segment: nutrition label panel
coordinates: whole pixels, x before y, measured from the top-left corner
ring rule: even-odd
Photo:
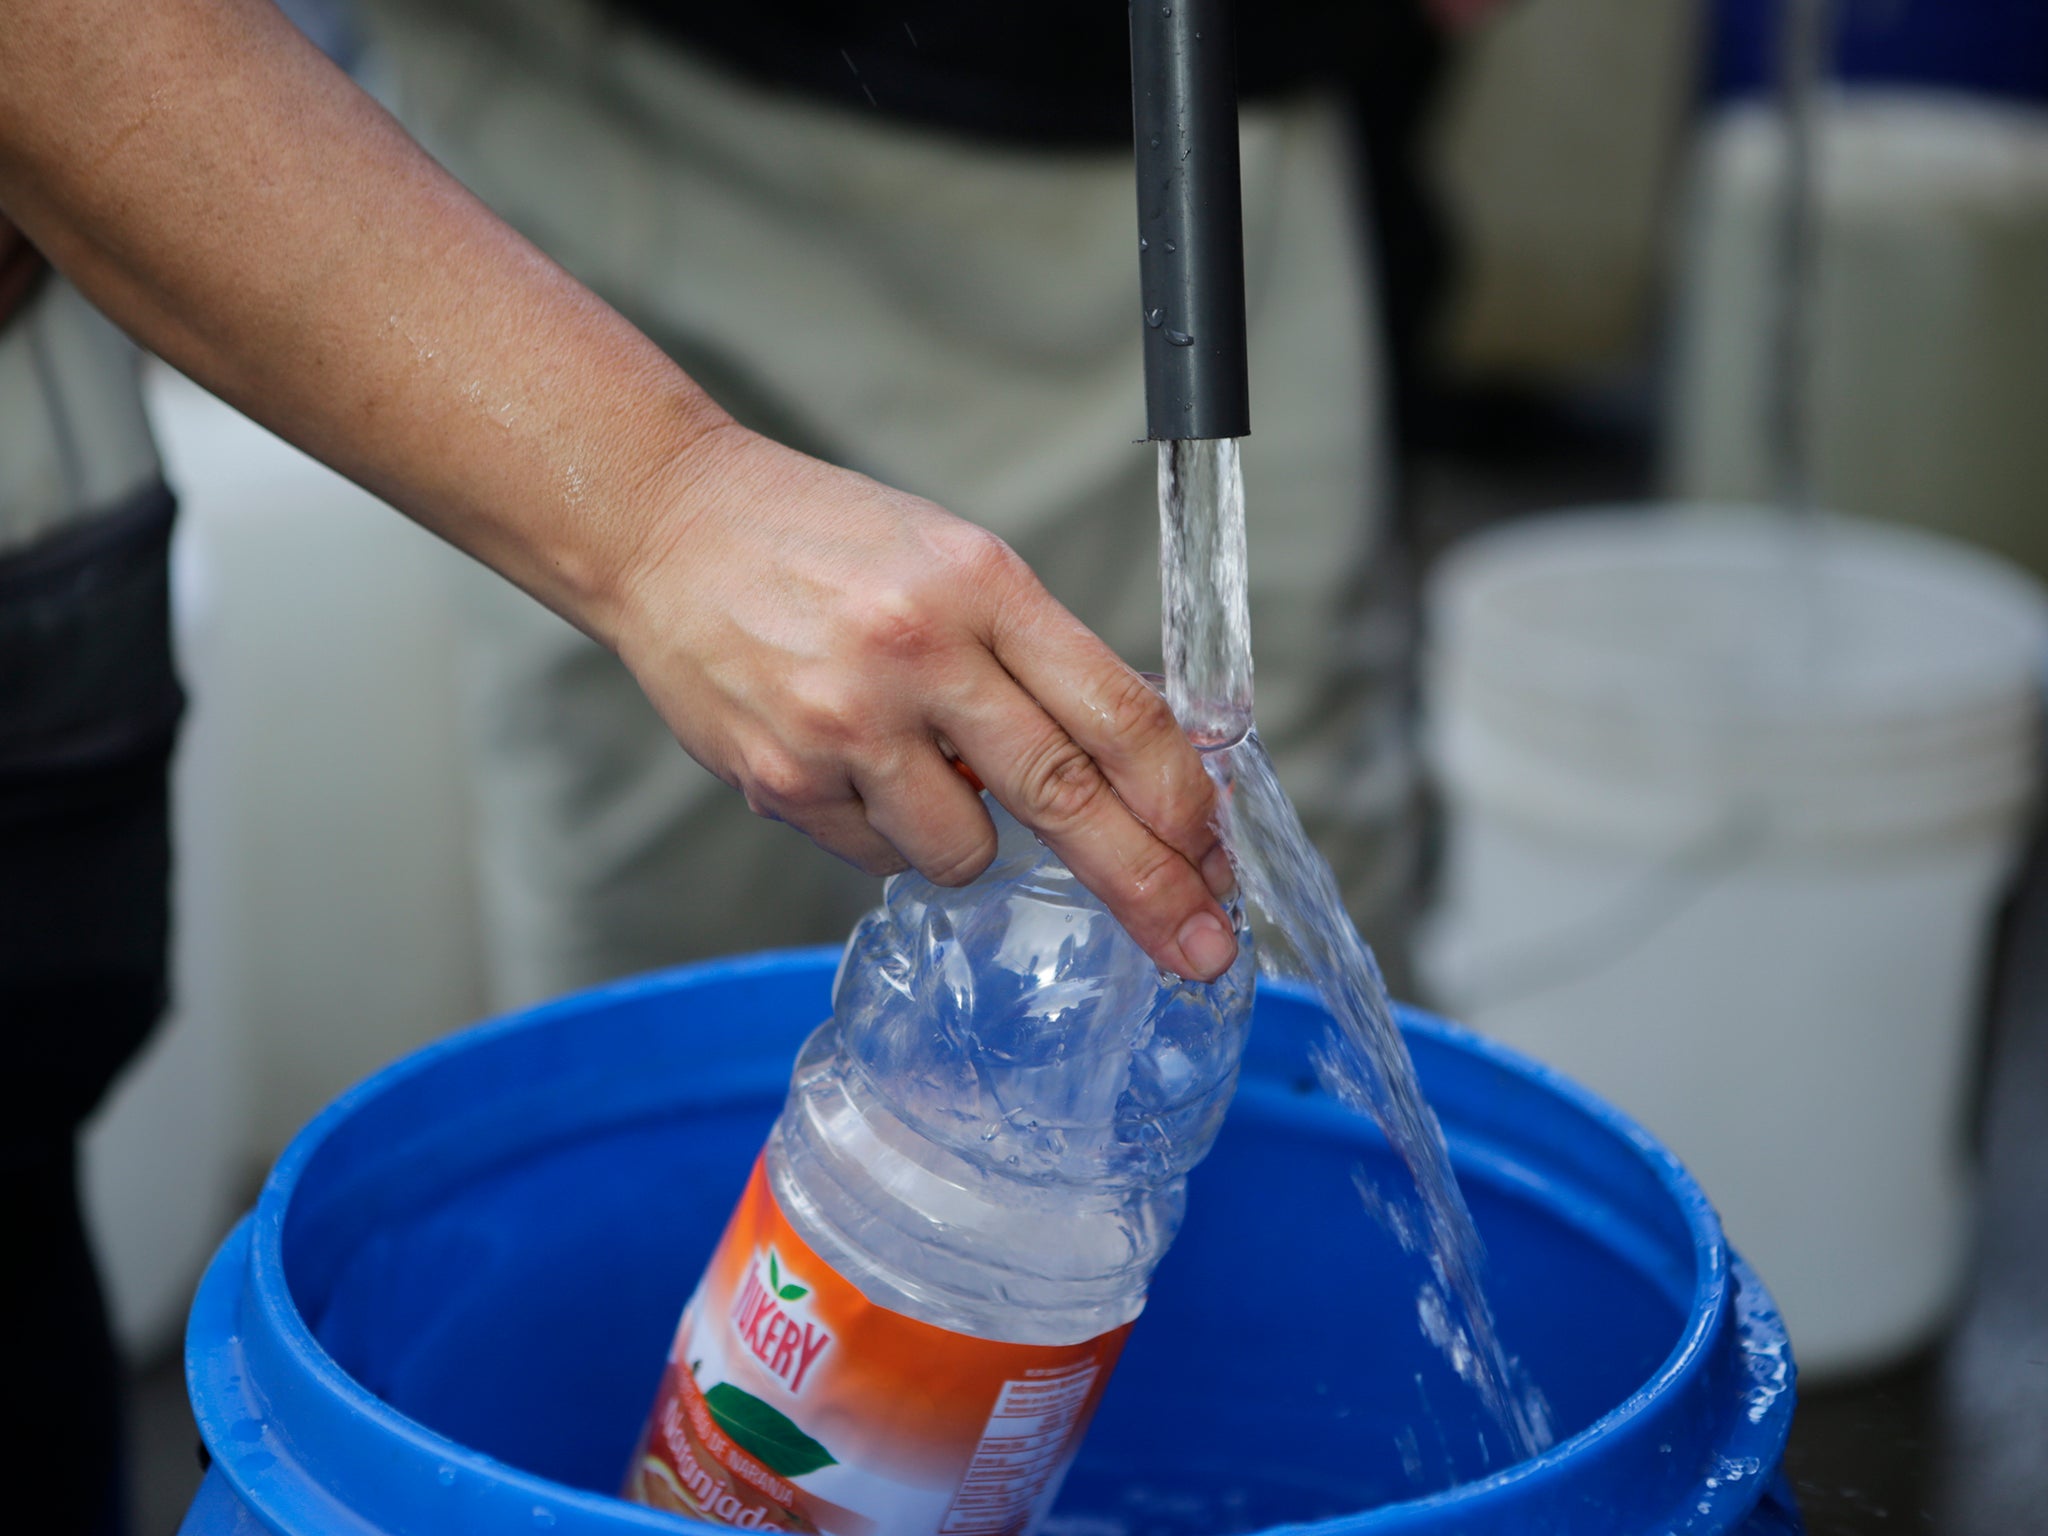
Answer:
[[[1011,1380],[1004,1384],[959,1490],[940,1527],[941,1536],[998,1536],[1023,1529],[1050,1480],[1061,1470],[1078,1421],[1100,1369],[1092,1361],[1060,1374]]]

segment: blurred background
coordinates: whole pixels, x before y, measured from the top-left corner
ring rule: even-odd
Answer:
[[[1261,148],[1305,140],[1281,80],[1270,121],[1247,109],[1248,235],[1305,245],[1335,209],[1362,255],[1355,267],[1248,263],[1337,318],[1334,339],[1254,319],[1254,368],[1286,376],[1334,349],[1371,379],[1342,398],[1346,496],[1312,483],[1326,537],[1365,552],[1344,616],[1319,632],[1371,693],[1341,741],[1314,749],[1334,840],[1358,831],[1345,888],[1405,992],[1566,1069],[1642,1118],[1692,1165],[1785,1307],[1806,1374],[1788,1466],[1814,1532],[2039,1530],[2048,1484],[2048,905],[2034,855],[2048,512],[2048,0],[1352,0],[1339,158]],[[90,1126],[85,1164],[93,1229],[130,1366],[138,1531],[171,1532],[200,1476],[175,1353],[198,1271],[289,1136],[342,1087],[426,1040],[564,984],[704,951],[702,934],[604,939],[602,899],[573,918],[599,935],[551,967],[534,958],[571,919],[531,893],[549,856],[506,826],[540,814],[474,770],[530,688],[582,699],[604,689],[570,653],[484,614],[462,559],[164,368],[150,366],[145,392],[182,518],[173,566],[178,652],[192,701],[177,762],[174,1008]],[[521,191],[481,150],[494,84],[433,71],[471,7],[450,3],[432,28],[305,2],[289,8],[459,171],[502,207]],[[891,111],[886,75],[856,46],[830,84],[763,76],[735,40],[692,42],[760,101],[787,91],[822,116]],[[1248,471],[1254,568],[1261,562],[1263,485],[1290,486],[1294,397],[1256,381]],[[1145,491],[1134,337],[1110,370],[1128,409],[1088,428],[1107,445],[1026,462],[1015,473],[1057,480],[1085,453],[1126,453],[1113,472]],[[602,201],[548,247],[594,282],[612,245],[663,238],[606,218]],[[809,909],[784,942],[835,937],[867,892],[852,886]],[[882,392],[880,434],[943,435],[910,394]],[[792,839],[769,850],[771,881],[815,858]],[[673,40],[627,30],[605,46],[651,56]],[[944,165],[905,170],[890,192],[913,201]],[[1326,305],[1308,286],[1349,275],[1358,291]],[[831,6],[796,7],[829,37]]]

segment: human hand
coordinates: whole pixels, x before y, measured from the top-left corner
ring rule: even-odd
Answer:
[[[688,510],[662,520],[630,566],[612,635],[620,653],[687,751],[744,795],[756,813],[789,823],[864,871],[885,875],[911,865],[940,885],[967,884],[993,859],[997,837],[979,798],[948,758],[964,761],[1000,801],[1047,842],[1164,969],[1210,980],[1234,959],[1235,936],[1217,900],[1234,882],[1212,823],[1214,790],[1198,758],[1155,691],[1049,595],[1021,559],[997,538],[933,505],[728,425],[693,444],[668,503]]]

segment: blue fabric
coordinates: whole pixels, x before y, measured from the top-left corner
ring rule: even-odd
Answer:
[[[2048,102],[2048,0],[1838,0],[1840,23],[1830,74],[1852,84],[1916,85],[1954,89],[2031,102]],[[1776,78],[1777,41],[1785,0],[1716,0],[1709,22],[1707,90],[1713,100],[1752,94],[1771,88]]]

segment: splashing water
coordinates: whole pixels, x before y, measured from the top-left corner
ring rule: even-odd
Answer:
[[[1433,1278],[1417,1299],[1420,1326],[1503,1429],[1518,1457],[1534,1455],[1552,1441],[1548,1410],[1538,1391],[1518,1381],[1500,1341],[1480,1280],[1485,1253],[1450,1165],[1441,1129],[1419,1088],[1376,961],[1345,910],[1334,874],[1309,840],[1255,732],[1229,753],[1223,832],[1248,900],[1269,925],[1282,930],[1294,955],[1284,968],[1315,989],[1337,1024],[1314,1056],[1315,1073],[1328,1093],[1375,1120],[1415,1185],[1412,1204],[1361,1183],[1367,1206],[1407,1250],[1425,1258]]]
[[[1479,1278],[1485,1254],[1450,1165],[1441,1128],[1420,1090],[1377,963],[1351,921],[1329,865],[1313,847],[1254,729],[1244,493],[1236,440],[1163,441],[1158,451],[1167,701],[1223,788],[1221,832],[1251,907],[1286,943],[1261,945],[1261,963],[1312,986],[1336,1023],[1314,1058],[1325,1091],[1374,1120],[1414,1182],[1413,1201],[1360,1185],[1368,1208],[1407,1250],[1425,1259],[1431,1275],[1418,1298],[1419,1324],[1505,1432],[1518,1458],[1537,1454],[1553,1440],[1548,1406],[1535,1388],[1518,1380],[1499,1339]]]

